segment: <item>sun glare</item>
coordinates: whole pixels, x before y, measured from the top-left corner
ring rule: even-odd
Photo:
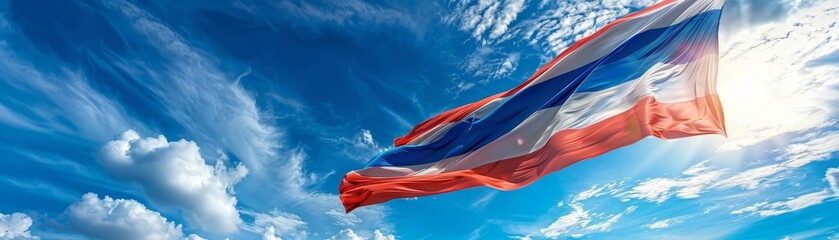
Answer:
[[[800,131],[820,126],[829,121],[830,107],[821,96],[826,94],[824,85],[831,81],[829,76],[838,69],[834,67],[808,67],[808,62],[830,52],[831,46],[824,46],[822,38],[831,38],[822,27],[800,24],[797,19],[789,19],[787,22],[768,24],[748,32],[742,32],[722,43],[720,49],[722,54],[719,64],[719,75],[717,87],[724,110],[728,135],[728,139],[719,149],[723,151],[739,149],[744,146],[775,138],[783,133]]]

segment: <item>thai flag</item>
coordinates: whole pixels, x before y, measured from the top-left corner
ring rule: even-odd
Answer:
[[[659,138],[668,139],[707,134],[725,134],[723,114],[715,89],[718,59],[718,28],[723,0],[666,0],[614,21],[593,34],[574,43],[518,87],[454,109],[433,117],[418,125],[406,135],[395,140],[395,147],[378,155],[363,169],[347,173],[339,187],[340,198],[348,212],[357,207],[379,203],[394,199],[438,194],[478,186],[509,190],[520,188],[546,175],[575,163],[633,143],[651,135]]]

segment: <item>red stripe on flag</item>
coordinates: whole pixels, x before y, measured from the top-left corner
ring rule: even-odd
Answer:
[[[353,172],[347,174],[339,187],[341,201],[348,212],[358,207],[385,202],[395,198],[406,198],[444,193],[477,186],[489,186],[497,189],[508,190],[520,188],[533,182],[545,175],[586,159],[592,158],[612,150],[631,144],[651,135],[664,139],[669,139],[708,134],[725,134],[721,109],[717,95],[711,94],[689,101],[674,103],[659,103],[652,97],[644,98],[632,108],[620,114],[581,129],[571,129],[558,132],[551,137],[545,146],[534,152],[521,156],[495,162],[471,169],[430,175],[399,177],[369,177]]]

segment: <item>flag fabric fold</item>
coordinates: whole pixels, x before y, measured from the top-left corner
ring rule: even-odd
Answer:
[[[515,88],[437,115],[419,124],[406,135],[395,140],[395,147],[379,154],[370,161],[365,168],[347,173],[339,187],[340,198],[348,212],[358,207],[380,203],[393,199],[439,194],[477,186],[487,186],[504,190],[517,189],[572,164],[636,142],[648,136],[669,139],[708,134],[725,134],[722,109],[715,90],[718,59],[718,28],[723,0],[666,0],[614,21],[591,35],[577,41]]]

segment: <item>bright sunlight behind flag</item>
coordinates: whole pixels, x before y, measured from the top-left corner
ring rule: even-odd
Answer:
[[[383,152],[370,161],[365,168],[347,173],[339,188],[341,200],[348,212],[358,207],[380,203],[393,199],[439,194],[479,186],[487,186],[504,190],[520,188],[546,175],[578,162],[636,142],[648,136],[669,139],[706,134],[725,134],[722,110],[715,90],[718,59],[718,28],[723,0],[666,0],[612,22],[588,37],[580,39],[538,70],[522,84],[510,90],[448,111],[422,122],[406,135],[395,140],[396,147]]]

